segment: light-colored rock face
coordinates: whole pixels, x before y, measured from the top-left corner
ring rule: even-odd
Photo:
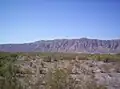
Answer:
[[[96,82],[98,84],[106,86],[109,89],[120,89],[120,63],[112,62],[108,63],[102,62],[104,61],[87,60],[60,60],[48,62],[44,61],[44,59],[39,58],[41,57],[37,57],[33,59],[32,58],[30,59],[20,58],[23,60],[18,60],[22,62],[18,62],[19,66],[21,70],[21,71],[25,71],[19,75],[20,79],[23,83],[25,86],[29,86],[28,89],[33,89],[33,87],[37,89],[44,89],[45,82],[46,78],[45,76],[48,72],[50,70],[56,68],[60,68],[68,70],[68,71],[74,80],[75,78],[77,82],[78,81],[81,81],[81,79],[85,81],[91,80]]]

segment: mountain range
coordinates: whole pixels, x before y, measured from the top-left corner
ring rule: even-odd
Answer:
[[[0,51],[9,52],[68,52],[85,53],[120,53],[120,39],[108,40],[91,39],[85,38],[81,38],[79,39],[63,39],[47,40],[42,40],[34,42],[29,43],[17,44],[0,44]]]

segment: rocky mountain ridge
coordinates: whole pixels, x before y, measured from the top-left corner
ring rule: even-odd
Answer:
[[[47,40],[43,40],[30,43],[16,44],[0,44],[0,51],[11,52],[70,52],[85,53],[120,53],[120,39],[110,40],[104,40],[94,39],[83,38],[79,39],[63,39]]]

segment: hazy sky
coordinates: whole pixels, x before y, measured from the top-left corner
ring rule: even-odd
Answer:
[[[120,0],[0,0],[0,44],[5,43],[17,43],[30,42],[40,40],[52,39],[73,38],[78,38],[85,37],[89,38],[108,39],[113,39],[120,38]]]

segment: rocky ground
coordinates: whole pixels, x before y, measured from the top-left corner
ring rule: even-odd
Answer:
[[[91,80],[95,82],[99,85],[103,85],[104,86],[108,88],[106,89],[120,89],[120,63],[118,62],[110,62],[104,61],[86,60],[78,60],[77,58],[72,60],[66,60],[46,59],[46,60],[41,58],[41,57],[38,56],[34,57],[30,57],[22,56],[20,57],[19,57],[17,62],[17,66],[19,66],[20,70],[18,74],[19,78],[19,79],[27,88],[28,89],[45,89],[46,79],[45,76],[47,75],[48,71],[56,68],[60,68],[68,70],[70,76],[77,81],[81,81],[82,79],[83,83],[86,81]],[[94,89],[93,87],[92,89]]]

